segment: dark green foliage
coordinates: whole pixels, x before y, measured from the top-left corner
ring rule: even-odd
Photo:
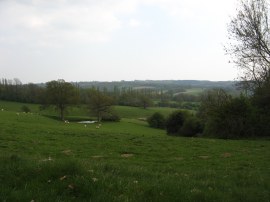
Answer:
[[[238,97],[240,98],[234,98],[229,104],[225,106],[224,111],[225,117],[224,119],[228,122],[227,127],[225,127],[224,131],[227,131],[227,134],[233,134],[234,137],[246,137],[253,136],[255,131],[253,126],[255,119],[254,113],[253,112],[253,108],[250,103],[250,101],[246,98],[242,96]]]
[[[116,112],[112,111],[107,113],[102,114],[102,120],[105,121],[118,122],[122,119],[120,117]]]
[[[191,137],[196,136],[202,133],[203,131],[203,127],[199,119],[194,116],[191,116],[187,118],[184,123],[180,131],[180,133],[182,136]]]
[[[111,113],[111,108],[113,104],[114,103],[112,98],[102,93],[97,90],[93,89],[90,89],[88,93],[88,104],[90,111],[90,113],[97,117],[97,121],[99,122],[102,120],[103,116],[105,117],[109,114]]]
[[[221,89],[214,89],[206,91],[203,95],[202,94],[200,109],[199,107],[198,115],[202,120],[202,121],[206,122],[207,121],[209,117],[211,117],[215,116],[217,112],[220,108],[228,103],[232,98],[225,90]]]
[[[166,124],[166,129],[168,134],[173,135],[179,135],[181,129],[184,123],[187,116],[187,113],[183,111],[174,111],[168,118]]]
[[[149,97],[145,95],[141,95],[139,98],[139,103],[142,108],[143,106],[143,109],[145,109],[151,106],[152,105],[152,101]]]
[[[254,106],[256,110],[256,121],[254,124],[257,126],[256,130],[259,131],[261,132],[256,135],[261,136],[270,136],[270,90],[270,81],[266,82],[261,86],[256,89],[255,89],[254,93],[251,99]]]
[[[13,101],[25,103],[41,103],[43,99],[44,92],[44,88],[41,87],[37,85],[31,83],[27,84],[23,84],[20,80],[16,78],[12,80],[2,78],[4,79],[0,79],[0,99],[3,100]]]
[[[78,98],[79,98],[77,90],[71,83],[66,82],[63,80],[59,80],[55,81],[51,81],[46,83],[46,103],[49,105],[53,105],[57,108],[56,109],[60,111],[60,116],[61,120],[64,120],[64,112],[68,110],[67,109],[68,105],[75,104],[78,102]]]
[[[270,115],[270,81],[266,82],[261,86],[256,89],[255,90],[252,99],[253,104],[258,108],[260,109],[266,114]]]
[[[24,104],[21,108],[21,112],[22,111],[26,113],[29,113],[31,111],[29,107],[25,105]]]
[[[202,109],[207,112],[207,116],[205,118],[205,127],[204,134],[207,135],[223,138],[237,138],[253,136],[255,131],[254,122],[254,110],[248,98],[243,96],[239,96],[241,97],[231,98],[221,104],[214,107],[210,105],[209,107],[204,103],[201,105],[207,108]]]
[[[147,121],[150,127],[163,129],[165,128],[165,124],[166,122],[165,118],[161,113],[157,112],[154,113],[154,114],[147,119]]]

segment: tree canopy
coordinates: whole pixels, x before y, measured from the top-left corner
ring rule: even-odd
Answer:
[[[262,86],[265,82],[269,83],[270,79],[270,41],[269,18],[269,14],[268,5],[265,0],[241,0],[240,5],[237,11],[237,15],[232,19],[228,27],[228,31],[229,35],[230,43],[226,49],[227,53],[231,55],[235,64],[236,64],[240,71],[240,78],[242,81],[242,87],[252,91],[257,88]]]
[[[54,105],[60,112],[60,116],[61,120],[64,120],[64,113],[67,109],[68,105],[74,104],[77,102],[78,98],[78,93],[76,92],[76,88],[71,84],[61,79],[62,80],[57,80],[51,81],[46,83],[47,104],[52,105]]]
[[[88,93],[88,104],[90,111],[93,115],[97,117],[97,120],[99,123],[102,119],[102,117],[105,113],[106,114],[110,113],[111,109],[111,107],[113,104],[113,99],[110,97],[102,93],[97,90],[93,89],[90,89]]]

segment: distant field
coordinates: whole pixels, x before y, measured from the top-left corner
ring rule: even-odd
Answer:
[[[140,121],[136,118],[144,116],[160,109],[150,109],[146,112],[136,108],[132,109],[123,107],[116,107],[124,117],[119,123],[103,123],[98,130],[96,124],[88,125],[73,123],[66,124],[62,122],[42,116],[37,113],[30,114],[16,113],[23,104],[17,103],[0,102],[0,108],[6,109],[0,113],[0,201],[163,201],[269,201],[270,195],[270,140],[227,140],[171,137],[166,135],[165,131],[149,128],[146,122]],[[39,108],[35,105],[29,105],[34,113]],[[169,109],[164,109],[163,114],[169,113]]]
[[[140,118],[145,118],[151,116],[153,113],[158,112],[162,113],[165,116],[167,116],[172,112],[176,110],[175,108],[159,107],[153,107],[145,109],[136,107],[120,106],[114,106],[113,109],[118,113],[121,118],[131,118],[135,119]],[[32,112],[44,114],[57,116],[58,112],[53,108],[55,107],[50,107],[47,109],[40,111],[39,106],[40,105],[34,104],[28,104],[12,102],[0,101],[0,109],[4,108],[5,109],[9,111],[11,111],[20,112],[22,107],[24,105],[30,108]],[[89,111],[87,107],[88,106],[83,105],[81,106],[73,107],[69,107],[68,112],[66,115],[67,117],[78,118],[89,118]]]
[[[186,90],[187,91],[178,93],[175,95],[180,94],[187,94],[197,96],[201,94],[205,91],[205,88],[190,88],[186,89]]]

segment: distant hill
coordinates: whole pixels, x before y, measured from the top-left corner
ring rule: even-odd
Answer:
[[[71,82],[74,84],[82,88],[89,88],[93,87],[101,89],[99,90],[105,89],[109,91],[113,91],[116,88],[122,88],[143,89],[154,89],[167,90],[179,88],[187,89],[192,88],[202,88],[206,89],[213,88],[222,88],[230,90],[235,90],[237,82],[235,81],[218,81],[196,80],[135,80],[133,81],[124,81],[102,82],[97,81],[75,82]]]

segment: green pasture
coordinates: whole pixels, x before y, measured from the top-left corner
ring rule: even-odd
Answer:
[[[185,93],[193,95],[199,95],[204,92],[205,89],[203,88],[189,88],[191,89],[187,89]]]
[[[121,121],[116,123],[105,122],[98,129],[96,124],[65,123],[47,117],[40,114],[37,105],[29,105],[33,113],[17,113],[23,104],[19,103],[0,102],[0,108],[6,109],[0,113],[0,201],[154,201],[264,201],[270,201],[270,144],[269,140],[228,140],[172,137],[166,135],[165,131],[149,128],[146,122],[137,119],[146,116],[155,111],[160,111],[165,114],[169,113],[168,109],[155,108],[143,111],[137,108],[116,107],[123,117]],[[84,116],[77,107],[77,114],[71,111],[69,116]]]
[[[145,109],[137,107],[119,106],[113,106],[113,111],[114,111],[122,118],[137,119],[142,118],[146,118],[152,115],[153,113],[158,112],[162,113],[165,116],[167,116],[171,113],[176,110],[175,108],[161,107],[163,108],[157,107],[152,107]],[[36,104],[29,104],[12,102],[0,101],[0,110],[3,109],[7,111],[21,112],[22,110],[21,111],[22,106],[26,106],[31,109],[31,112],[38,113],[42,115],[57,116],[59,115],[59,112],[55,110],[56,109],[52,106],[47,108],[43,110],[40,110],[40,105]],[[76,120],[77,118],[78,120],[85,119],[89,119],[90,114],[88,109],[86,105],[80,105],[76,106],[68,107],[68,111],[66,113],[66,119]],[[93,118],[95,117],[90,117]]]

